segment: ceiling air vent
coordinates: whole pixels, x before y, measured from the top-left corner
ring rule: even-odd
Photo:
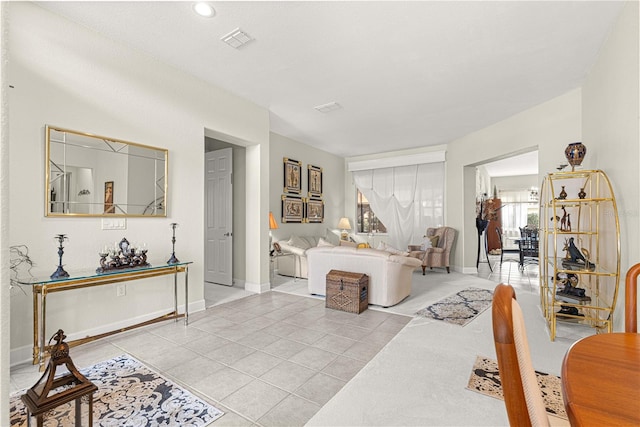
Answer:
[[[221,40],[233,48],[237,49],[248,43],[254,39],[251,36],[239,28],[236,29],[222,37]]]
[[[332,102],[325,104],[314,107],[314,108],[320,112],[324,113],[328,113],[342,108],[342,106],[336,102]]]

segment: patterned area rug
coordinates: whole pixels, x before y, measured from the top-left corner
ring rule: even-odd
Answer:
[[[477,356],[467,387],[468,389],[499,399],[503,400],[503,394],[499,374],[497,361],[481,356]],[[537,371],[536,376],[540,387],[547,412],[561,418],[567,419],[561,389],[561,381],[560,377]]]
[[[493,292],[485,289],[470,287],[418,311],[415,315],[434,319],[463,326],[467,324],[484,311],[492,304]]]
[[[122,355],[79,371],[99,388],[94,394],[93,409],[94,426],[188,426],[199,427],[207,425],[223,415],[224,413],[146,367],[129,355]],[[58,427],[75,425],[75,404],[71,402],[54,409],[54,413],[45,417],[45,427]],[[10,398],[10,418],[11,426],[27,426],[26,410],[20,398],[25,390],[13,394]],[[82,403],[83,410],[88,410],[88,404]]]

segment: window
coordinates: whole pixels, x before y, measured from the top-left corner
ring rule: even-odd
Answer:
[[[386,233],[387,231],[383,223],[379,220],[371,209],[368,201],[364,195],[357,189],[357,232],[362,233]]]

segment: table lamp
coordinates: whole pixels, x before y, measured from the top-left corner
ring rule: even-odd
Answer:
[[[342,230],[341,235],[341,240],[347,240],[348,238],[348,231],[346,230],[351,230],[351,226],[348,218],[344,217],[340,219],[340,220],[337,227]]]
[[[269,227],[270,231],[269,234],[270,242],[269,249],[271,252],[272,244],[272,235],[271,230],[276,229],[278,229],[278,225],[272,213],[273,212],[269,212]]]

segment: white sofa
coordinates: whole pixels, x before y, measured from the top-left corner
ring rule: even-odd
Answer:
[[[286,276],[294,276],[298,278],[308,278],[306,250],[312,247],[316,247],[321,237],[317,236],[293,236],[288,240],[277,241],[284,253],[293,253],[295,256],[288,256],[277,258],[277,264],[278,274]]]
[[[369,278],[369,304],[379,305],[385,307],[393,306],[409,296],[411,292],[412,276],[415,269],[421,265],[421,261],[415,258],[392,254],[388,252],[369,248],[358,249],[353,247],[342,246],[330,247],[307,248],[306,254],[308,269],[308,290],[312,294],[325,296],[326,292],[326,275],[331,269],[367,274]]]

